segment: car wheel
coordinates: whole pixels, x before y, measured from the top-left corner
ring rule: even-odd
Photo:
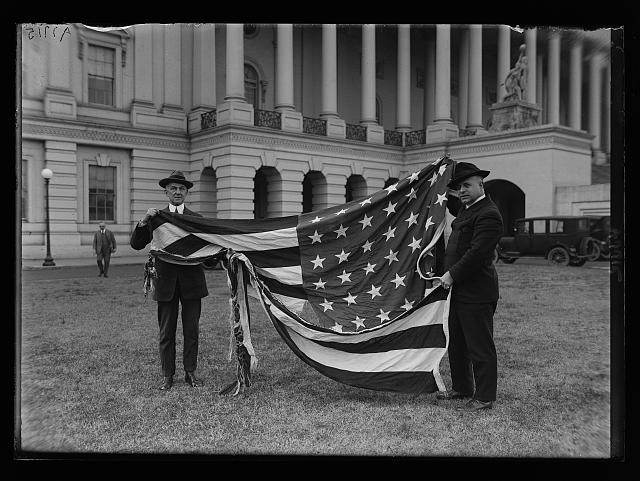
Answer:
[[[592,242],[589,249],[586,259],[593,262],[593,261],[597,261],[601,256],[602,252],[600,245],[596,242]]]
[[[552,264],[565,266],[569,265],[570,261],[570,256],[568,251],[566,248],[559,246],[553,248],[548,252],[547,256],[547,260]]]
[[[569,262],[569,265],[578,267],[582,266],[586,263],[587,259],[585,258],[580,258],[578,259],[574,259]]]
[[[515,262],[516,260],[516,258],[506,257],[504,257],[500,260],[505,263],[507,264],[511,264]]]

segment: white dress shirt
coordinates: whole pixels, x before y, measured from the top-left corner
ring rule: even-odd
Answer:
[[[470,204],[468,204],[464,207],[468,209],[470,207],[481,200],[487,196],[484,194],[479,197],[473,202]]]
[[[177,211],[179,214],[183,214],[184,208],[184,203],[179,205],[180,206],[176,206],[170,203],[169,206],[169,211],[173,213]]]

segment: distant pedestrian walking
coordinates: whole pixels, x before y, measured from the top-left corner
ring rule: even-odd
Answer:
[[[98,232],[94,233],[93,246],[94,252],[96,253],[98,266],[100,271],[98,277],[103,276],[108,278],[108,273],[111,254],[115,252],[117,248],[115,237],[111,231],[107,229],[104,222],[100,222]]]

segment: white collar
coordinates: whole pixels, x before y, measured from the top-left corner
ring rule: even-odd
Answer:
[[[484,194],[479,197],[472,203],[467,205],[466,206],[467,209],[481,200],[486,197],[486,194]]]
[[[171,213],[178,211],[179,214],[183,214],[184,208],[184,203],[179,205],[180,206],[174,206],[174,205],[170,203],[169,205],[169,209]]]

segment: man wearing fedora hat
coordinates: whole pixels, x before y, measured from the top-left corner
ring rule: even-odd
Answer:
[[[452,383],[452,391],[436,393],[437,399],[470,399],[461,409],[474,411],[491,408],[496,398],[497,384],[497,359],[493,336],[493,317],[499,296],[497,272],[493,264],[494,252],[497,244],[503,233],[503,221],[497,206],[484,192],[483,180],[491,172],[479,169],[474,164],[457,161],[453,177],[448,186],[452,191],[447,203],[450,212],[456,217],[451,224],[451,233],[445,251],[445,274],[441,277],[444,289],[452,288],[449,321],[449,343],[448,352]]]
[[[182,321],[184,342],[183,349],[183,365],[185,372],[185,380],[191,387],[200,387],[204,383],[194,374],[197,366],[199,331],[199,321],[201,310],[201,299],[209,294],[202,265],[193,265],[181,264],[158,253],[154,260],[157,276],[154,280],[153,298],[157,301],[157,312],[159,328],[159,349],[163,379],[160,389],[166,391],[172,388],[175,371],[176,343],[176,334],[179,302],[182,306]],[[193,183],[187,180],[181,171],[173,171],[170,176],[159,181],[159,185],[165,189],[165,193],[169,199],[169,204],[162,211],[180,215],[203,216],[185,207],[184,202]],[[150,208],[138,223],[131,236],[130,245],[138,251],[144,248],[152,241],[152,230],[148,221],[159,212],[157,208]]]

